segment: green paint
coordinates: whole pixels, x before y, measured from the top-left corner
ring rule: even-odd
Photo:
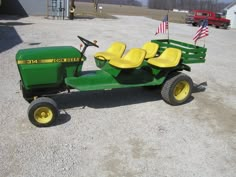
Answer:
[[[21,50],[20,49],[16,55],[16,60],[18,64],[18,67],[24,87],[29,90],[30,89],[39,87],[43,88],[52,87],[58,86],[64,83],[64,78],[73,76],[73,73],[81,55],[80,51],[73,47],[67,46],[61,46],[57,47],[52,47],[34,48]],[[80,65],[78,70],[81,71],[83,61],[81,61]],[[85,56],[82,60],[86,60]]]
[[[98,68],[101,68],[108,62],[110,61],[106,60],[101,60],[95,57],[94,57],[96,65]]]
[[[106,64],[101,68],[104,72],[105,71],[111,75],[115,77],[117,77],[121,71],[122,69],[116,67],[109,64],[109,62],[104,63]]]
[[[123,71],[119,74],[117,78],[114,78],[113,76],[106,72],[102,70],[95,71],[91,71],[83,75],[83,74],[79,77],[69,77],[65,79],[65,83],[73,88],[77,89],[81,91],[102,90],[118,88],[138,87],[143,86],[157,85],[161,85],[165,79],[165,77],[162,77],[157,79],[150,73],[144,70],[138,70],[134,69],[134,70],[127,71]]]
[[[152,42],[159,44],[158,54],[159,52],[159,54],[163,52],[166,48],[171,47],[180,49],[182,52],[182,57],[181,55],[182,63],[186,64],[201,63],[205,63],[205,59],[207,50],[206,48],[190,44],[174,40],[170,40],[164,39],[162,40],[152,40]]]
[[[196,63],[204,63],[207,49],[205,48],[173,40],[152,40],[152,42],[158,43],[160,47],[157,54],[161,54],[167,47],[174,47],[182,50],[182,56],[181,61],[178,66],[170,68],[159,68],[148,64],[145,59],[139,68],[131,69],[120,69],[109,64],[109,61],[101,60],[95,58],[95,62],[99,70],[81,72],[83,63],[86,59],[84,56],[80,62],[81,52],[75,48],[70,46],[35,48],[19,50],[16,56],[16,61],[24,88],[27,93],[24,95],[36,96],[34,95],[40,96],[51,91],[60,90],[65,90],[65,86],[83,91],[111,89],[116,88],[121,88],[162,85],[170,72],[186,70],[190,72],[191,68],[185,64]],[[74,72],[77,65],[79,65],[78,70],[78,77],[74,77]]]

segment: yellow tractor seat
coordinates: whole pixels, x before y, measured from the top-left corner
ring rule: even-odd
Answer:
[[[159,45],[155,43],[151,42],[146,42],[142,47],[142,49],[146,50],[146,54],[145,59],[147,59],[155,57],[159,48]]]
[[[181,51],[180,49],[172,48],[168,48],[158,57],[149,59],[148,62],[149,64],[162,68],[167,68],[174,67],[178,65],[180,61],[182,52]]]
[[[105,51],[96,53],[95,56],[95,58],[97,58],[101,60],[108,60],[121,58],[126,48],[126,44],[121,42],[116,42],[112,43],[110,47]]]
[[[139,67],[142,63],[146,54],[146,51],[142,49],[138,48],[133,48],[128,51],[128,52],[125,56],[119,59],[110,60],[109,63],[111,65],[121,69],[130,69]]]

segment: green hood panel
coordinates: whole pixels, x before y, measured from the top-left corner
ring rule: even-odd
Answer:
[[[78,72],[80,72],[83,64],[83,61],[87,58],[83,57],[80,63],[79,60],[81,56],[81,52],[77,49],[71,46],[59,46],[57,47],[47,47],[37,48],[23,49],[18,51],[16,55],[16,61],[24,88],[28,90],[35,88],[41,88],[58,87],[64,83],[64,78],[73,76],[76,67],[79,63]]]
[[[52,59],[56,59],[75,58],[79,58],[81,55],[80,51],[77,49],[71,46],[57,46],[53,47],[49,47],[33,48],[19,50],[17,54],[16,55],[16,60],[39,60]]]

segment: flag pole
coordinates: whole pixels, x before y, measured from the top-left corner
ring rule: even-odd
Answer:
[[[167,17],[168,29],[167,28],[168,31],[168,45],[169,43],[169,9],[167,13]]]

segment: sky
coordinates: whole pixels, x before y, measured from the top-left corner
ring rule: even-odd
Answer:
[[[137,0],[143,3],[145,5],[147,5],[148,0]],[[232,0],[219,0],[219,1],[228,3],[234,1]]]

